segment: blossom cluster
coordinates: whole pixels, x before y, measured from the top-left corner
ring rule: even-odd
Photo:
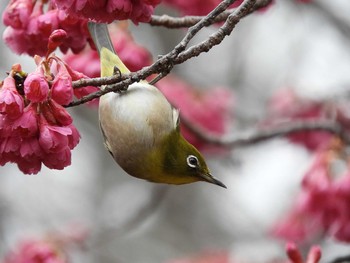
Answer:
[[[44,263],[67,263],[68,261],[66,256],[64,252],[57,247],[54,243],[44,240],[27,240],[20,243],[16,250],[9,253],[5,257],[3,263],[24,263],[22,262],[31,263],[39,262]]]
[[[71,164],[71,150],[79,143],[80,135],[73,123],[72,118],[63,106],[69,104],[73,99],[74,94],[78,97],[90,91],[89,86],[87,91],[73,90],[72,81],[85,75],[73,70],[59,58],[52,53],[45,58],[35,57],[37,68],[34,72],[27,74],[23,72],[19,64],[14,65],[10,73],[0,85],[0,165],[4,165],[9,162],[17,163],[20,170],[26,174],[35,174],[39,172],[42,164],[52,169],[62,169]],[[54,50],[62,41],[66,35],[64,31],[58,29],[50,37],[49,49]]]
[[[316,237],[318,234],[325,233],[339,240],[349,242],[350,240],[350,217],[348,212],[350,209],[350,156],[346,151],[342,141],[336,136],[326,132],[320,131],[301,131],[288,136],[292,143],[301,144],[311,151],[314,157],[310,166],[304,175],[302,182],[302,188],[291,210],[286,217],[276,224],[273,231],[275,235],[291,240],[300,241],[304,241]],[[333,103],[325,103],[321,101],[311,101],[300,97],[290,89],[285,89],[277,92],[271,101],[270,106],[270,119],[275,119],[284,120],[281,122],[291,122],[301,120],[313,120],[328,119],[333,120],[340,124],[344,130],[350,131],[350,120],[346,105],[344,106],[341,102]],[[272,123],[277,124],[273,120]]]
[[[34,237],[26,237],[25,239],[21,239],[11,250],[6,253],[3,259],[0,259],[0,262],[5,263],[65,263],[70,262],[67,251],[68,252],[72,246],[76,247],[83,246],[89,235],[89,230],[85,225],[80,222],[79,224],[75,223],[65,226],[59,230],[51,230],[50,232],[40,236]]]
[[[324,149],[318,151],[315,155],[313,163],[305,175],[302,182],[302,189],[292,209],[283,220],[278,223],[274,229],[274,233],[278,236],[288,239],[298,241],[303,241],[308,240],[322,233],[326,233],[338,240],[346,242],[350,242],[350,172],[349,168],[350,158],[346,156],[344,147],[339,140],[334,140]]]
[[[321,257],[321,249],[318,245],[313,245],[310,249],[305,260],[303,258],[300,251],[299,250],[295,243],[289,242],[291,243],[287,243],[285,249],[290,263],[317,263],[320,261]]]
[[[55,30],[60,29],[64,30],[68,33],[60,47],[61,51],[66,53],[69,48],[76,53],[81,51],[91,39],[87,27],[87,20],[73,17],[68,15],[65,11],[57,9],[52,3],[44,6],[44,1],[22,0],[11,0],[3,13],[2,18],[3,22],[7,27],[3,34],[3,38],[6,44],[17,54],[27,54],[31,56],[38,55],[43,57],[46,53],[50,35]]]
[[[123,20],[130,19],[136,24],[139,22],[148,22],[153,14],[154,7],[160,3],[160,0],[106,0],[100,1],[88,0],[90,1],[82,0],[53,0],[53,3],[57,5],[58,8],[65,11],[70,15],[75,17],[87,19],[91,19],[98,22],[104,22],[109,23],[115,20]]]
[[[332,108],[321,101],[311,101],[300,97],[291,89],[282,89],[277,91],[272,98],[269,105],[269,118],[268,123],[272,124],[276,124],[276,120],[281,123],[285,123],[293,121],[310,120],[316,120],[328,118],[331,113]],[[301,131],[288,135],[288,139],[292,142],[302,145],[312,152],[328,144],[332,137],[332,135],[325,131]]]

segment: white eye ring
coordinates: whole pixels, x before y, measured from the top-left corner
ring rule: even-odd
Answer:
[[[198,159],[197,157],[193,155],[189,155],[187,158],[187,163],[189,167],[193,168],[197,168],[198,166]]]

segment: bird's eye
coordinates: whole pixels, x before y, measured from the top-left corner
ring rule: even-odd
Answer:
[[[199,167],[198,166],[198,161],[197,157],[193,155],[189,155],[187,158],[187,162],[188,166],[192,167],[193,168]]]

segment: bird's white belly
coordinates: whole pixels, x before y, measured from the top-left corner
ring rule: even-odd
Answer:
[[[174,129],[173,110],[170,104],[159,90],[152,86],[144,83],[137,83],[130,86],[126,92],[118,93],[109,93],[100,98],[99,114],[101,127],[105,136],[107,146],[118,163],[122,163],[127,161],[152,148],[164,135],[168,134]]]

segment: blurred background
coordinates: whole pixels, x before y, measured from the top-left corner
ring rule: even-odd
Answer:
[[[103,145],[99,129],[96,109],[82,106],[69,109],[82,136],[82,140],[72,153],[72,165],[61,171],[49,170],[44,167],[38,175],[23,175],[14,164],[8,164],[0,169],[0,255],[4,255],[21,240],[41,236],[54,231],[87,232],[88,236],[81,246],[74,247],[68,251],[71,262],[126,262],[144,263],[171,262],[210,251],[221,251],[228,253],[232,262],[267,262],[278,259],[285,259],[284,241],[269,236],[272,227],[289,209],[300,188],[300,182],[313,156],[303,147],[280,138],[244,147],[234,148],[224,154],[206,155],[213,174],[227,185],[227,189],[203,183],[180,186],[156,185],[128,176],[110,157]],[[270,98],[277,90],[289,88],[295,91],[299,96],[313,100],[329,100],[348,96],[350,85],[350,2],[342,0],[315,0],[307,5],[290,0],[278,0],[267,11],[253,14],[241,21],[230,36],[209,52],[175,67],[174,73],[191,84],[204,90],[219,86],[230,88],[234,93],[232,123],[229,132],[243,132],[265,118]],[[185,34],[186,30],[155,27],[142,24],[130,27],[136,42],[148,48],[155,59],[171,50]],[[21,63],[24,70],[31,73],[35,68],[34,60],[28,56],[17,56],[1,41],[0,46],[0,72],[2,80],[13,63]],[[349,252],[349,246],[327,239],[314,241],[321,244],[323,251],[323,262],[327,262],[335,257]],[[193,44],[203,40],[218,28],[203,29],[194,39]],[[155,13],[176,13],[168,7],[158,6]],[[0,6],[3,11],[9,1],[1,1]],[[5,29],[1,23],[0,33]]]

